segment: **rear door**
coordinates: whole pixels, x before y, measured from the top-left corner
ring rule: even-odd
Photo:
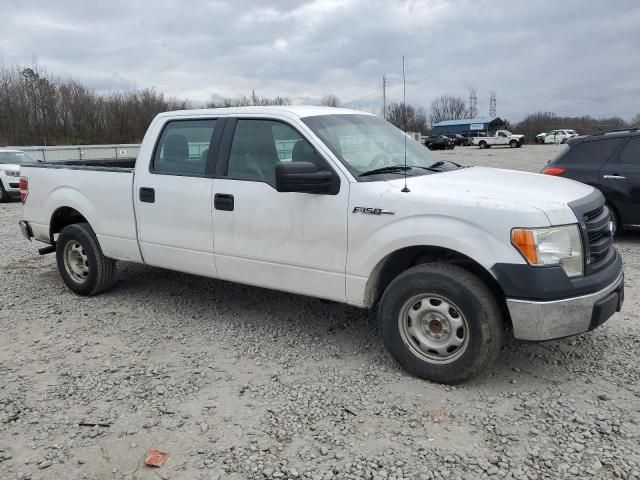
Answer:
[[[272,118],[243,117],[227,120],[214,185],[214,240],[217,270],[220,278],[233,281],[341,301],[346,301],[345,276],[347,245],[348,182],[317,150],[309,139],[290,123]],[[278,163],[294,161],[310,161],[339,175],[341,182],[338,194],[314,194],[277,191],[275,187],[275,168]]]
[[[139,244],[145,263],[154,266],[211,277],[216,277],[213,249],[212,189],[217,137],[221,130],[223,120],[214,118],[197,118],[199,119],[170,120],[163,125],[149,163],[149,168],[136,170],[134,185],[134,203],[137,220]]]
[[[602,168],[601,173],[603,192],[616,209],[621,223],[625,225],[640,226],[640,137],[632,137],[621,148],[618,155],[616,155]]]

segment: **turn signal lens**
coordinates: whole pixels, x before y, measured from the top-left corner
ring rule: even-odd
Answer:
[[[553,167],[552,168],[548,168],[543,171],[544,174],[549,175],[555,176],[559,176],[565,173],[566,171],[567,170],[563,168]]]
[[[516,229],[513,232],[513,243],[518,249],[532,265],[538,265],[538,257],[535,238],[532,230]]]

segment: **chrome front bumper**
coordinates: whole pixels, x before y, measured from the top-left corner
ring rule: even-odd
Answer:
[[[514,335],[515,339],[535,341],[549,340],[579,334],[597,328],[621,308],[624,297],[624,274],[621,272],[617,280],[602,290],[591,294],[566,299],[551,301],[533,301],[507,298],[506,302],[509,310],[513,326]]]

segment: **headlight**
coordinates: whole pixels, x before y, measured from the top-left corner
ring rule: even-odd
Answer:
[[[19,171],[17,171],[5,170],[5,174],[8,176],[13,177],[19,177],[20,175]]]
[[[534,266],[560,265],[569,277],[583,276],[583,257],[581,237],[577,225],[569,225],[555,227],[528,229],[512,229],[512,243],[530,264]]]

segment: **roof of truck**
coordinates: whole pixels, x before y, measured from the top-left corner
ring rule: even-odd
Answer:
[[[293,115],[300,118],[321,115],[349,114],[372,115],[371,113],[362,111],[338,107],[299,105],[297,106],[257,106],[235,107],[184,110],[170,111],[159,114],[159,116],[177,116],[200,115],[231,114],[278,114]]]

